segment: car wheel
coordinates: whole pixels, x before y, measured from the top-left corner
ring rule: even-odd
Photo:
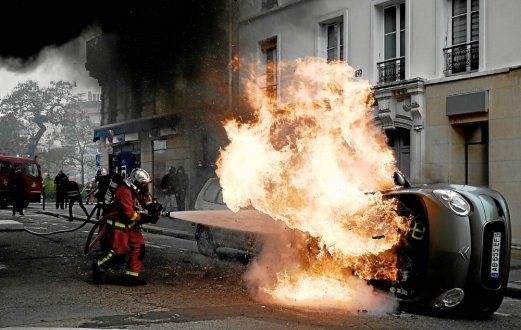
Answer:
[[[196,229],[196,239],[198,251],[203,255],[211,257],[215,257],[217,255],[216,250],[217,248],[212,235],[209,228],[205,226],[198,225]]]

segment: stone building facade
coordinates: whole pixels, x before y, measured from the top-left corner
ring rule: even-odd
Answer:
[[[480,0],[373,0],[369,1],[331,0],[298,1],[294,0],[262,1],[242,1],[239,19],[239,42],[241,53],[261,63],[277,61],[281,63],[300,57],[316,56],[333,60],[344,60],[357,71],[357,78],[368,80],[374,87],[374,111],[375,123],[386,131],[389,143],[394,149],[399,168],[415,183],[449,182],[463,184],[486,185],[501,192],[508,200],[511,213],[514,242],[521,242],[521,198],[519,193],[521,182],[517,169],[521,166],[521,140],[519,134],[520,104],[519,68],[521,64],[521,37],[512,32],[521,30],[521,21],[515,16],[521,9],[521,2]],[[275,78],[277,86],[284,86],[284,76]]]
[[[199,190],[208,178],[215,176],[215,163],[219,148],[227,142],[221,121],[230,116],[232,75],[230,64],[232,53],[233,24],[232,19],[234,1],[221,1],[213,3],[161,2],[150,5],[147,11],[140,7],[128,12],[123,11],[116,24],[110,20],[101,22],[102,34],[87,42],[87,58],[86,67],[92,77],[97,79],[101,88],[101,126],[94,131],[94,140],[98,141],[102,165],[117,173],[129,173],[134,167],[141,167],[150,172],[154,179],[152,189],[159,195],[159,184],[162,177],[172,167],[183,166],[189,177],[189,189],[186,200],[188,209],[192,205]]]
[[[168,61],[150,75],[130,75],[123,69],[113,74],[110,56],[92,66],[87,61],[87,67],[102,87],[102,127],[94,133],[110,148],[106,154],[139,153],[139,164],[153,172],[156,179],[171,165],[183,164],[196,184],[191,186],[192,199],[208,176],[214,175],[212,166],[218,156],[219,147],[226,145],[226,138],[220,121],[228,115],[248,112],[238,101],[242,92],[241,79],[250,73],[242,68],[233,71],[230,62],[238,55],[244,63],[258,62],[260,71],[268,64],[273,69],[262,83],[278,98],[286,79],[277,74],[279,63],[309,56],[345,61],[356,70],[356,78],[367,80],[374,86],[374,122],[386,131],[390,145],[394,148],[399,168],[415,183],[442,181],[486,185],[501,192],[507,199],[512,213],[514,242],[521,242],[521,201],[519,168],[521,164],[520,91],[521,42],[517,32],[521,30],[521,22],[516,15],[521,11],[521,2],[502,0],[254,0],[249,1],[220,1],[218,31],[213,40],[213,48],[200,47],[201,57],[211,59],[208,66],[214,74],[204,74],[187,79],[178,68],[168,69]]]

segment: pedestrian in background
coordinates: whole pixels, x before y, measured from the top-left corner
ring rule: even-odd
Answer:
[[[92,197],[96,198],[97,204],[96,219],[99,219],[106,205],[105,196],[111,180],[111,177],[109,172],[105,167],[101,167],[97,169],[95,180],[96,183],[95,188],[91,193]]]
[[[162,180],[160,185],[164,199],[162,204],[164,209],[164,214],[175,210],[176,204],[176,199],[175,194],[177,185],[176,168],[174,167],[170,167],[169,172],[163,176]]]
[[[25,215],[24,214],[23,209],[27,202],[27,195],[26,191],[27,185],[24,179],[21,174],[21,170],[17,169],[13,178],[10,184],[10,189],[12,194],[13,208],[13,217],[18,211],[21,216]]]
[[[177,206],[179,211],[184,211],[185,209],[185,201],[186,193],[188,189],[189,181],[188,177],[184,170],[184,166],[179,166],[177,170],[176,177],[176,194],[175,192]]]
[[[67,177],[61,169],[56,176],[54,180],[54,182],[56,189],[56,209],[60,208],[64,209],[65,198],[65,194],[64,183],[65,183],[64,179],[67,179]]]
[[[88,217],[88,212],[86,209],[83,204],[81,195],[78,183],[74,181],[70,180],[66,177],[63,181],[63,187],[68,197],[69,201],[69,217],[68,221],[73,221],[73,215],[72,210],[74,202],[78,202],[79,205],[82,209],[87,217]]]
[[[85,204],[88,205],[92,205],[94,200],[93,191],[96,189],[97,183],[94,177],[84,186],[82,193],[82,197],[83,197],[83,193],[85,193]]]

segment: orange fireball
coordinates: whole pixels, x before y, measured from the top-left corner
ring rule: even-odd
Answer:
[[[360,290],[352,288],[353,284],[363,282],[362,291],[366,293],[365,282],[354,278],[395,280],[397,275],[395,250],[408,230],[410,220],[397,214],[393,200],[384,198],[377,191],[393,188],[392,176],[396,168],[393,150],[387,146],[385,133],[374,125],[372,111],[372,88],[367,81],[353,79],[355,70],[344,63],[327,63],[324,59],[308,58],[281,65],[281,99],[275,101],[266,95],[258,82],[263,80],[252,75],[245,83],[250,103],[256,112],[254,121],[246,123],[231,120],[224,124],[230,143],[221,152],[218,164],[218,173],[223,190],[224,200],[229,208],[236,211],[244,207],[252,206],[289,226],[307,234],[312,245],[299,257],[286,261],[286,267],[264,267],[275,270],[269,281],[258,281],[258,290],[266,293],[277,301],[308,306],[348,307],[357,305]]]

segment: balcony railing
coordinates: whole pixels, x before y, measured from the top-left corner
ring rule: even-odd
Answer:
[[[401,57],[392,59],[377,63],[378,70],[379,76],[379,84],[397,81],[404,80],[405,78],[405,57]]]
[[[444,53],[445,63],[445,68],[444,72],[446,76],[454,74],[469,72],[478,70],[479,64],[479,41],[474,41],[465,44],[461,44],[449,47],[443,49]]]

